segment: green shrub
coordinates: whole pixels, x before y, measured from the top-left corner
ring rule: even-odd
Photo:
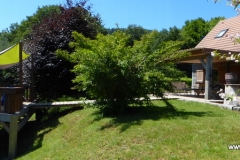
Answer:
[[[180,79],[181,82],[185,82],[187,85],[187,86],[191,87],[192,83],[192,78],[184,77]]]
[[[69,54],[63,51],[58,51],[58,55],[66,58],[76,63],[73,71],[76,75],[76,78],[72,81],[76,84],[75,89],[82,91],[86,91],[92,98],[96,100],[96,106],[102,109],[102,111],[109,113],[123,113],[126,107],[133,104],[136,105],[142,105],[149,100],[148,94],[153,94],[160,97],[164,96],[164,92],[172,90],[171,83],[172,79],[178,79],[183,75],[181,71],[178,71],[172,61],[180,58],[187,54],[176,53],[179,49],[181,42],[168,42],[160,44],[154,48],[152,47],[159,32],[154,31],[142,37],[141,41],[135,41],[134,46],[128,46],[129,36],[125,33],[118,31],[106,36],[99,34],[95,40],[92,40],[83,36],[83,35],[73,31],[74,42],[70,43],[71,47],[75,47],[75,52],[68,56]],[[139,99],[143,97],[145,101]]]

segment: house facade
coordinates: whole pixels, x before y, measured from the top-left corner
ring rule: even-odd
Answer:
[[[198,83],[197,80],[197,75],[199,70],[202,70],[204,74],[204,82],[200,85],[204,87],[205,95],[205,99],[212,99],[212,87],[215,85],[219,85],[224,86],[226,83],[225,78],[225,74],[230,72],[239,74],[236,84],[240,84],[240,64],[233,61],[226,61],[226,59],[220,59],[212,56],[211,54],[213,51],[217,51],[221,54],[225,54],[229,57],[229,53],[240,53],[240,44],[234,43],[234,37],[240,36],[240,15],[232,18],[219,21],[219,22],[202,40],[195,48],[190,49],[186,50],[192,53],[189,57],[180,61],[180,63],[192,63],[192,86]]]

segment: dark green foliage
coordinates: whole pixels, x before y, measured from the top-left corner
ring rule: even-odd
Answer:
[[[178,29],[178,28],[174,26],[175,27],[170,27],[168,31],[167,29],[163,29],[159,32],[158,33],[158,34],[155,39],[152,45],[152,49],[155,50],[158,46],[158,45],[167,41],[179,41],[180,39],[180,29]]]
[[[168,33],[168,40],[177,41],[175,40],[180,40],[181,39],[180,32],[181,30],[175,26],[174,27],[170,27]]]
[[[166,42],[160,44],[153,50],[152,46],[159,33],[156,30],[142,37],[141,41],[135,41],[134,45],[130,47],[129,42],[130,36],[123,32],[118,31],[106,36],[99,34],[96,40],[92,40],[83,36],[75,31],[73,35],[76,41],[69,44],[75,48],[75,52],[68,58],[68,53],[61,51],[58,52],[58,54],[72,60],[73,62],[77,63],[72,71],[77,75],[73,82],[76,83],[75,88],[81,91],[85,90],[92,98],[97,100],[95,104],[105,112],[116,113],[122,113],[126,107],[134,104],[137,105],[141,105],[145,102],[147,103],[149,99],[148,94],[152,94],[156,96],[163,97],[165,91],[171,91],[172,89],[170,84],[173,79],[178,80],[182,75],[182,73],[174,68],[174,64],[170,62],[181,58],[186,55],[180,52],[176,54],[182,43],[175,41]],[[145,98],[145,101],[141,101],[140,98]]]
[[[143,27],[135,25],[130,25],[124,30],[122,31],[126,32],[129,36],[130,34],[130,40],[129,45],[133,46],[131,45],[133,45],[135,40],[139,41],[143,35],[149,33],[150,31],[143,28]]]
[[[12,86],[18,84],[19,79],[18,78],[17,66],[13,66],[13,67],[7,69],[1,70],[0,71],[0,82],[1,86]]]

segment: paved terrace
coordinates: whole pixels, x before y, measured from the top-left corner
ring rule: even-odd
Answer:
[[[214,105],[222,108],[226,108],[232,110],[236,110],[240,111],[240,106],[233,105],[229,105],[223,104],[224,100],[213,100],[215,99],[210,100],[206,100],[204,99],[204,95],[199,95],[199,96],[187,94],[176,94],[178,95],[174,94],[170,93],[171,94],[166,94],[165,98],[166,97],[168,99],[176,99],[186,101],[191,101],[203,103]],[[154,99],[153,97],[152,99]]]
[[[229,105],[223,104],[224,100],[223,99],[215,100],[216,99],[207,100],[205,99],[203,94],[198,95],[200,96],[190,94],[182,93],[175,94],[173,93],[167,93],[165,96],[166,99],[176,99],[186,101],[191,101],[203,103],[214,105],[222,108],[226,108],[232,110],[239,110],[240,112],[240,106],[233,105]],[[37,108],[42,108],[59,107],[63,107],[70,106],[68,107],[76,106],[80,106],[83,104],[92,103],[95,101],[93,100],[88,100],[84,101],[77,101],[61,102],[35,103],[29,102],[25,102],[23,103],[24,107]],[[163,98],[153,97],[155,96],[150,96],[150,99],[154,100],[161,99]]]

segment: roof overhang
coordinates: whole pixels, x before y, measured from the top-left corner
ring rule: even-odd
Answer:
[[[205,60],[208,55],[212,53],[210,52],[216,51],[222,54],[228,54],[230,52],[234,53],[236,51],[222,50],[215,49],[209,48],[190,48],[192,49],[181,50],[183,51],[192,53],[187,57],[186,57],[183,59],[178,61],[178,63],[193,63],[193,64],[197,63],[201,63],[200,60]],[[222,62],[226,61],[227,60],[216,58],[213,57],[213,63]]]

